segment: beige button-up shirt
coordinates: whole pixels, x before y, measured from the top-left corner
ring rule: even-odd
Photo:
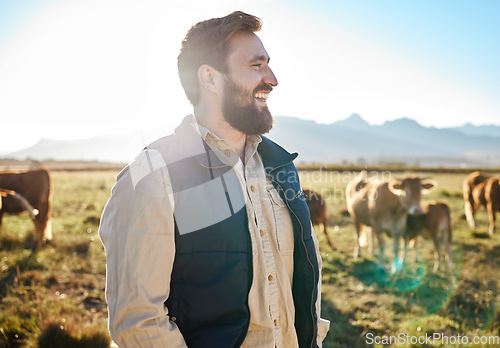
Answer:
[[[112,338],[121,347],[186,347],[185,342],[173,319],[168,317],[168,310],[163,303],[168,298],[170,278],[175,252],[173,207],[176,203],[170,198],[169,213],[161,212],[164,208],[156,204],[130,209],[130,200],[136,199],[134,191],[117,185],[112,189],[112,195],[103,213],[99,232],[107,254],[107,278],[106,295],[109,311],[109,327]],[[288,209],[266,175],[257,147],[261,140],[260,136],[248,136],[245,150],[245,164],[226,142],[195,122],[192,116],[192,125],[223,163],[233,166],[244,192],[252,244],[253,262],[253,281],[249,295],[250,323],[247,335],[242,346],[255,348],[298,347],[294,323],[295,312],[292,293],[294,235]],[[329,328],[329,321],[318,319],[318,343],[319,347]],[[165,197],[173,197],[170,179],[165,171]],[[320,299],[318,295],[317,310],[319,319]],[[317,249],[319,264],[321,271],[321,260]],[[127,168],[119,175],[127,175]],[[147,209],[149,218],[143,215]],[[314,235],[316,249],[318,244]],[[155,221],[151,221],[152,214]]]

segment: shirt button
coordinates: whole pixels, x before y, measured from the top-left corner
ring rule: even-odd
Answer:
[[[262,237],[264,235],[264,231],[262,230],[260,230],[260,236]]]
[[[252,185],[250,188],[253,193],[255,191],[255,187]]]
[[[278,326],[278,322],[275,318],[274,322],[274,326]]]
[[[270,276],[269,274],[268,279],[270,282],[273,280],[273,276],[271,275]]]
[[[227,150],[224,152],[227,157],[229,157],[231,153],[229,150]]]

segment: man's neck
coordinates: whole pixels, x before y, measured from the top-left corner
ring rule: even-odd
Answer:
[[[212,132],[220,138],[225,140],[232,149],[236,151],[236,152],[244,163],[245,155],[246,135],[240,131],[232,127],[223,117],[221,113],[208,113],[196,108],[194,111],[197,122]]]

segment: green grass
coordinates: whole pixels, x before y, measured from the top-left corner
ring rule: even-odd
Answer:
[[[474,232],[468,228],[463,212],[462,181],[466,174],[462,172],[451,173],[437,172],[419,174],[436,180],[439,185],[432,193],[423,197],[423,201],[443,200],[449,203],[452,211],[453,233],[453,270],[433,272],[433,245],[428,241],[419,241],[421,263],[415,264],[414,253],[410,248],[406,267],[395,275],[377,268],[376,261],[364,247],[362,258],[353,259],[354,238],[352,222],[346,211],[344,190],[347,183],[354,176],[349,172],[301,172],[302,186],[320,190],[327,198],[328,232],[335,246],[334,251],[326,244],[324,236],[318,235],[323,262],[322,315],[333,323],[323,347],[365,347],[368,333],[380,336],[407,334],[411,336],[440,333],[450,336],[500,336],[500,235],[488,236],[488,220],[485,210],[480,211],[477,217],[478,228]],[[0,253],[0,347],[106,347],[111,342],[106,328],[107,314],[104,296],[105,276],[105,260],[104,251],[97,234],[100,215],[107,200],[117,172],[113,171],[72,172],[54,171],[52,175],[53,187],[53,224],[54,240],[38,250],[32,236],[33,224],[27,215],[5,217],[2,231]],[[385,177],[400,177],[410,173],[385,171]],[[390,248],[386,248],[386,259],[391,259]],[[426,346],[408,344],[407,347]]]

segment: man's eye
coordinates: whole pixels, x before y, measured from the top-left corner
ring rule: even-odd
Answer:
[[[256,67],[260,68],[262,65],[261,63],[260,63],[256,63],[258,64],[254,64],[251,66]]]

